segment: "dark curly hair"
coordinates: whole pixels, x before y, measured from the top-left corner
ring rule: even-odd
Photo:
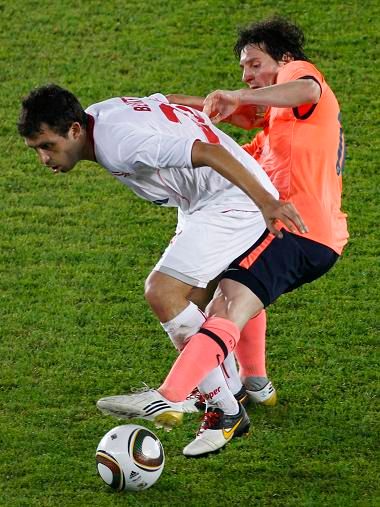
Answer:
[[[289,54],[296,60],[302,60],[309,61],[304,52],[303,47],[305,41],[305,37],[302,30],[298,26],[283,18],[277,16],[260,22],[254,23],[247,27],[239,30],[238,38],[233,50],[239,59],[242,51],[247,45],[257,45],[267,53],[275,60],[280,61],[284,54]]]
[[[32,137],[41,132],[41,124],[46,124],[56,133],[66,137],[70,127],[74,122],[78,122],[85,128],[87,124],[87,116],[78,100],[72,93],[57,85],[53,84],[48,84],[31,91],[29,95],[22,100],[22,106],[19,119],[17,126],[19,134],[24,137]]]

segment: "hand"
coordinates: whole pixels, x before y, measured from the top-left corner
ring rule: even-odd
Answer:
[[[295,206],[290,202],[274,199],[261,207],[261,210],[269,231],[277,237],[282,239],[283,235],[276,225],[279,219],[291,232],[296,232],[296,230],[303,234],[308,232],[308,228],[304,223]]]
[[[240,91],[225,91],[219,90],[214,92],[213,92],[207,96],[203,103],[203,111],[209,116],[213,123],[218,123],[224,120],[230,116],[239,108],[240,104],[239,95]]]

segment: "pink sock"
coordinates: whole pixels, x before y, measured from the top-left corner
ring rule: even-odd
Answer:
[[[167,399],[174,402],[183,401],[193,388],[198,385],[209,372],[221,364],[225,358],[235,347],[239,339],[240,333],[238,326],[231,321],[223,318],[216,317],[212,317],[206,320],[199,332],[192,336],[183,350],[175,362],[164,382],[159,388],[159,392]]]
[[[263,309],[257,316],[249,320],[241,332],[240,339],[235,350],[235,355],[240,366],[240,375],[242,379],[249,376],[267,377],[265,362],[265,347],[266,325],[266,313]]]

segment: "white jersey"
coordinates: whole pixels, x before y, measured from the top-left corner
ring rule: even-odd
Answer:
[[[191,158],[192,146],[196,140],[212,143],[219,143],[256,176],[264,187],[277,198],[278,193],[266,174],[256,161],[228,136],[214,126],[206,115],[189,107],[170,104],[164,95],[155,94],[149,97],[141,98],[123,97],[110,99],[90,106],[86,111],[94,120],[93,133],[94,149],[97,162],[142,198],[160,205],[180,208],[184,213],[190,213],[211,206],[215,209],[258,211],[257,207],[245,193],[209,167],[193,167]]]

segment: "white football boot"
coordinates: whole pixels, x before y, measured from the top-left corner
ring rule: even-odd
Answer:
[[[123,419],[131,419],[138,418],[153,421],[156,427],[163,428],[168,431],[182,423],[184,412],[193,412],[197,410],[192,405],[188,406],[185,402],[172,402],[163,397],[157,390],[150,389],[146,389],[135,394],[112,396],[100,399],[97,403],[97,408],[104,413],[110,415]]]
[[[227,415],[220,409],[216,407],[208,407],[204,415],[202,423],[195,439],[183,449],[183,454],[187,457],[201,457],[217,451],[223,447],[234,437],[239,437],[248,432],[250,424],[249,418],[243,406],[239,403],[239,412],[235,415]]]
[[[268,380],[268,383],[262,388],[258,390],[253,388],[252,384],[250,381],[250,377],[246,377],[244,381],[244,385],[247,393],[251,401],[257,404],[268,406],[275,406],[277,402],[277,394],[276,390],[272,384],[272,382]]]

